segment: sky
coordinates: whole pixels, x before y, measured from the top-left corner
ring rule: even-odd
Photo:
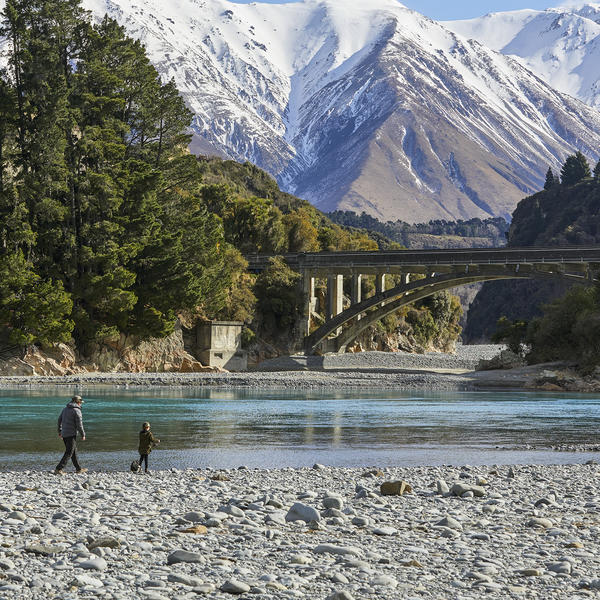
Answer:
[[[500,12],[527,8],[541,10],[559,5],[574,4],[569,0],[562,2],[558,0],[400,0],[402,4],[436,20],[443,20],[466,19],[482,16],[490,12]],[[261,2],[280,3],[288,0],[260,0]],[[254,0],[233,0],[239,3],[248,3]],[[590,0],[594,3],[599,0]]]

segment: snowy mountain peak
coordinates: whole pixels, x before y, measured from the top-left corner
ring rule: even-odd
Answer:
[[[307,199],[323,210],[344,209],[364,211],[384,219],[416,221],[509,215],[523,196],[540,188],[549,164],[556,168],[577,148],[594,158],[600,145],[600,113],[547,85],[545,72],[540,78],[524,67],[526,51],[569,90],[588,85],[599,61],[586,63],[599,34],[595,16],[598,6],[590,4],[576,10],[523,11],[492,14],[477,20],[444,24],[433,21],[393,0],[312,0],[281,4],[260,3],[240,4],[222,0],[94,0],[82,0],[98,20],[107,12],[146,45],[151,60],[165,79],[173,78],[193,114],[194,150],[253,162],[277,177],[284,189]],[[539,39],[551,45],[538,48],[533,42]],[[518,55],[518,61],[494,50]]]
[[[484,45],[506,54],[517,57],[524,65],[560,91],[578,98],[592,106],[600,108],[600,72],[597,67],[600,62],[600,3],[587,3],[576,7],[565,7],[553,8],[543,11],[525,10],[491,14],[481,18],[443,23],[450,29],[463,36],[475,39]]]
[[[595,21],[596,22],[600,22],[600,3],[585,3],[578,5],[573,5],[559,9],[567,12],[571,12],[578,15]]]
[[[549,163],[556,167],[575,146],[585,151],[600,147],[600,117],[595,112],[549,88],[519,64],[392,0],[311,0],[282,4],[259,3],[239,4],[223,0],[123,0],[83,0],[98,18],[107,11],[146,44],[151,58],[165,78],[173,77],[194,114],[195,144],[202,151],[254,162],[276,176],[286,190],[300,195],[326,211],[337,208],[364,210],[384,219],[402,218],[409,221],[496,215],[508,216],[521,196],[538,188]],[[489,16],[477,28],[503,32],[502,47],[512,42],[526,22],[536,20],[537,11],[520,11],[507,17]],[[498,28],[498,17],[506,21]]]

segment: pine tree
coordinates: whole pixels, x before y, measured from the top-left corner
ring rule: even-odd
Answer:
[[[63,339],[66,331],[48,324],[54,320],[33,296],[53,298],[59,312],[69,310],[75,323],[74,336],[82,349],[87,342],[113,337],[123,332],[144,336],[169,334],[179,310],[195,310],[199,305],[214,313],[222,310],[233,274],[223,267],[227,251],[221,219],[207,210],[201,191],[201,172],[197,160],[188,153],[190,114],[172,81],[163,83],[147,57],[142,44],[127,37],[123,28],[109,17],[93,26],[77,0],[6,0],[0,33],[8,40],[8,69],[0,81],[0,259],[3,269],[15,268],[20,271],[3,283],[1,301],[9,302],[0,322],[24,343]],[[37,312],[44,335],[33,332],[36,311],[21,318],[15,304],[25,291]]]
[[[594,178],[596,182],[600,181],[600,161],[599,159],[593,171]]]
[[[583,154],[578,150],[575,155],[572,155],[567,158],[561,170],[561,183],[564,185],[574,185],[583,179],[591,176],[590,168],[587,160]]]
[[[64,251],[64,220],[67,215],[63,210],[66,175],[64,129],[69,118],[68,93],[59,47],[61,19],[57,19],[57,11],[66,16],[73,8],[73,0],[7,0],[1,33],[9,40],[9,69],[16,99],[16,154],[15,159],[17,192],[20,200],[26,205],[30,226],[36,234],[37,258],[46,257],[46,268],[51,268],[58,248]]]
[[[68,341],[74,324],[68,317],[73,309],[70,297],[64,290],[61,281],[44,280],[36,273],[31,263],[25,260],[21,250],[0,255],[0,321],[5,327],[4,336],[10,344],[26,345],[36,343],[47,345],[60,341]]]
[[[546,174],[546,178],[544,186],[544,190],[548,190],[555,186],[558,182],[559,183],[558,179],[554,174],[551,168],[548,168],[548,170]]]

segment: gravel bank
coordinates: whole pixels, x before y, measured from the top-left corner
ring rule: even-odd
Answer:
[[[201,471],[172,471],[141,475],[129,473],[93,473],[58,477],[48,473],[0,472],[0,598],[25,600],[53,598],[161,599],[230,598],[337,600],[423,598],[473,600],[481,598],[572,599],[595,597],[600,585],[599,493],[593,482],[600,474],[599,466],[595,465],[496,467],[437,467],[376,469],[319,467],[308,469]],[[402,496],[381,496],[381,482],[405,479],[414,490]]]
[[[458,346],[456,354],[429,353],[423,355],[404,353],[371,352],[355,354],[329,355],[322,357],[307,357],[303,356],[283,357],[262,363],[259,370],[243,373],[210,373],[192,374],[170,373],[90,373],[61,377],[0,377],[0,386],[5,388],[19,386],[41,387],[51,385],[78,386],[82,385],[145,386],[195,386],[260,388],[279,387],[304,389],[328,387],[343,388],[439,389],[450,390],[470,389],[473,385],[471,379],[464,374],[473,370],[481,358],[490,358],[499,352],[502,347],[495,345]]]
[[[500,353],[505,347],[504,345],[458,345],[454,354],[433,352],[422,354],[418,354],[403,352],[374,352],[331,354],[323,356],[308,356],[298,355],[287,357],[281,357],[265,361],[258,366],[260,371],[308,370],[370,369],[375,370],[391,370],[395,369],[410,370],[441,370],[470,371],[475,369],[481,359],[489,360]]]

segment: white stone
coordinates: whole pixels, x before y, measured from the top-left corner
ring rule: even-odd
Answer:
[[[188,586],[193,587],[197,587],[202,586],[204,582],[200,578],[184,574],[176,573],[168,573],[167,580],[174,583],[179,583]]]
[[[392,527],[378,527],[373,529],[373,534],[381,536],[392,536],[397,534],[398,530]]]
[[[234,579],[231,579],[226,581],[222,586],[221,584],[220,590],[227,593],[236,594],[240,594],[245,593],[250,591],[251,587],[247,584]]]
[[[107,569],[107,563],[105,559],[101,557],[96,557],[89,560],[84,561],[78,564],[79,567],[88,570],[92,570],[103,571]]]
[[[321,516],[316,509],[307,505],[300,503],[294,503],[284,518],[288,522],[300,520],[307,522],[314,521],[318,522],[321,520]]]
[[[352,546],[339,546],[331,544],[320,544],[312,550],[317,554],[324,554],[326,553],[338,555],[346,555],[359,556],[362,554],[360,549],[356,547]]]
[[[90,586],[95,588],[99,588],[105,586],[101,580],[86,574],[75,575],[75,576],[70,582],[71,586],[79,587]]]

